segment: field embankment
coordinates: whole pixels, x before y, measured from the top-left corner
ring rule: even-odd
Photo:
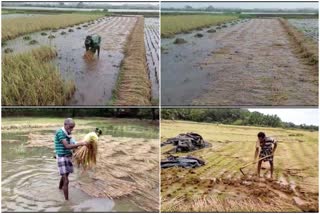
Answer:
[[[144,41],[144,17],[139,17],[135,26],[128,38],[125,48],[125,56],[121,64],[117,84],[115,91],[115,98],[114,105],[151,105],[151,84],[148,73],[146,59],[146,51]]]
[[[2,104],[7,105],[64,105],[74,92],[75,88],[73,81],[64,81],[57,67],[56,67],[48,62],[52,59],[56,57],[56,52],[52,48],[46,47],[40,47],[29,52],[15,55],[14,54],[10,54],[3,56],[2,63]]]
[[[313,41],[305,36],[303,33],[299,31],[294,27],[286,20],[281,18],[279,20],[284,28],[287,32],[290,37],[296,45],[299,53],[300,53],[302,57],[306,59],[309,64],[315,65],[316,69],[317,72],[318,70],[318,59],[319,55],[318,50],[318,43]]]
[[[58,15],[49,15],[41,16],[41,18],[37,17],[29,17],[6,19],[2,19],[2,41],[10,40],[25,34],[43,30],[51,30],[69,26],[97,19],[104,15],[99,15],[77,14],[60,14]]]
[[[193,169],[171,168],[161,170],[161,199],[163,212],[209,212],[287,212],[318,211],[318,132],[300,130],[246,126],[238,126],[180,121],[161,121],[161,141],[163,141],[180,133],[193,132],[199,133],[205,140],[212,144],[213,147],[187,153],[179,153],[174,155],[192,155],[206,160],[206,165]],[[255,176],[257,166],[253,165],[244,169],[245,177],[240,172],[238,168],[253,161],[257,132],[264,131],[267,135],[277,139],[278,145],[274,160],[275,168],[273,181],[269,179],[270,173],[269,164],[263,163],[261,172],[262,178]],[[165,145],[162,149],[162,158],[167,157],[163,153],[169,149]]]
[[[216,25],[221,24],[228,21],[234,20],[238,18],[238,16],[228,15],[165,15],[161,16],[161,37],[164,38],[171,37],[178,33],[185,33],[189,32],[193,30],[197,30],[203,28],[209,27],[212,25]]]

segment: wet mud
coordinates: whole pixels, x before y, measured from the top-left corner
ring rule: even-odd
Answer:
[[[277,19],[253,19],[240,21],[233,25],[229,23],[225,28],[217,27],[207,28],[200,31],[194,31],[188,34],[181,34],[171,39],[162,39],[162,68],[162,90],[161,97],[163,105],[281,105],[316,105],[318,98],[318,78],[314,66],[310,65],[295,51],[295,47],[285,30]],[[176,38],[183,38],[188,42],[181,44],[172,44]],[[200,32],[204,37],[198,38],[193,36]],[[214,33],[206,32],[210,29],[216,29]]]

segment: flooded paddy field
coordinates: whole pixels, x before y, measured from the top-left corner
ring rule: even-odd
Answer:
[[[318,78],[316,66],[308,64],[305,59],[296,52],[296,45],[292,41],[278,19],[241,19],[229,22],[222,25],[176,35],[172,38],[162,39],[161,44],[162,51],[161,56],[161,62],[162,76],[161,81],[162,87],[161,100],[164,105],[279,105],[316,105],[318,97]],[[298,84],[301,90],[295,90]],[[177,42],[177,38],[183,39]]]
[[[161,170],[161,212],[168,212],[294,212],[318,212],[318,132],[274,128],[225,125],[221,125],[183,121],[161,121],[161,142],[169,138],[188,131],[199,133],[204,139],[211,143],[212,147],[185,153],[177,153],[173,155],[184,156],[189,155],[200,158],[205,161],[205,165],[194,169],[170,168]],[[261,178],[256,175],[256,164],[243,169],[245,176],[240,172],[239,168],[253,161],[256,135],[260,130],[265,130],[268,135],[277,140],[278,144],[274,159],[274,177],[270,180],[270,168],[268,162],[262,163]],[[161,147],[161,158],[165,159],[168,155],[163,152],[170,150],[170,145]]]
[[[33,118],[21,118],[3,119],[2,134],[2,212],[9,212],[133,212],[158,211],[158,197],[159,174],[158,167],[158,131],[155,125],[145,121],[118,119],[104,119],[100,118],[90,119],[76,119],[77,126],[73,134],[76,140],[81,140],[84,135],[99,125],[105,134],[99,139],[97,164],[95,168],[86,172],[82,172],[75,167],[75,173],[70,175],[69,194],[69,201],[65,201],[63,194],[58,188],[59,176],[57,168],[56,159],[54,159],[53,142],[54,133],[61,125],[62,118],[43,118],[27,124],[22,121],[34,121]],[[127,155],[129,151],[135,151],[131,155]]]
[[[295,27],[299,30],[303,32],[306,36],[312,39],[316,42],[318,42],[319,38],[319,29],[318,24],[319,20],[317,19],[288,19],[289,23]]]
[[[151,81],[152,85],[152,98],[157,100],[158,98],[159,100],[159,79],[160,75],[159,64],[159,48],[160,44],[159,43],[160,39],[159,28],[159,19],[157,18],[145,18],[145,40],[146,54],[147,62],[149,77]]]
[[[110,103],[117,80],[121,63],[125,57],[124,49],[127,41],[127,38],[137,22],[137,16],[109,16],[56,30],[45,31],[41,31],[21,36],[15,39],[2,42],[2,53],[6,55],[24,53],[43,46],[47,46],[52,47],[57,53],[57,57],[51,61],[59,69],[63,79],[74,81],[76,89],[72,97],[66,105],[106,105]],[[148,63],[150,71],[150,80],[154,89],[154,95],[157,99],[158,78],[159,66],[157,46],[159,39],[156,39],[152,29],[156,29],[156,24],[157,18],[152,21],[145,21],[152,24],[146,24],[146,44],[147,54],[146,59]],[[92,60],[88,60],[84,58],[85,50],[84,41],[87,35],[96,34],[101,35],[101,49],[99,59],[96,54]]]

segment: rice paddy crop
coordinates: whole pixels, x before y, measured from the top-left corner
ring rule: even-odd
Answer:
[[[115,101],[115,105],[151,105],[151,83],[148,74],[147,66],[146,61],[146,53],[144,41],[144,17],[139,17],[135,26],[128,38],[125,49],[125,55],[124,59],[121,64],[119,78],[118,76],[117,88],[115,94],[116,98]]]
[[[83,170],[87,170],[87,169],[92,167],[96,165],[96,160],[98,148],[98,143],[94,140],[90,140],[86,146],[82,146],[75,151],[73,155],[73,158],[77,166],[83,169]]]
[[[41,16],[41,18],[37,17],[38,16],[32,17],[14,18],[10,19],[6,19],[2,20],[2,40],[4,41],[16,38],[17,37],[29,33],[44,30],[48,30],[57,29],[68,26],[81,23],[92,20],[102,17],[102,15],[98,15],[76,14],[61,14],[57,15],[53,15]]]
[[[193,30],[220,24],[239,18],[237,16],[229,15],[162,15],[161,18],[161,36],[165,38],[166,37],[170,37],[178,33],[185,33],[190,31]]]
[[[174,155],[191,155],[201,158],[207,163],[203,166],[193,169],[171,168],[161,170],[161,188],[162,212],[293,212],[318,210],[318,132],[299,130],[276,128],[245,126],[224,125],[220,124],[200,123],[188,121],[161,121],[161,142],[180,133],[193,132],[199,133],[206,140],[211,143],[212,147],[188,153],[178,153]],[[242,176],[238,168],[253,161],[258,131],[264,131],[267,135],[276,139],[278,143],[274,161],[275,167],[274,180],[268,180],[269,174],[269,165],[264,162],[261,174],[263,178],[259,179],[256,175],[256,165],[244,169],[247,176]],[[299,197],[306,207],[298,205],[294,202],[295,197]],[[169,146],[161,147],[162,158],[166,157],[164,152],[170,150]]]
[[[56,52],[52,49],[48,47],[39,47],[41,48],[34,49],[30,52],[14,55],[15,54],[8,54],[2,57],[2,105],[64,105],[66,102],[72,95],[75,89],[74,83],[71,81],[64,81],[61,76],[58,68],[49,62],[52,58],[56,57]]]

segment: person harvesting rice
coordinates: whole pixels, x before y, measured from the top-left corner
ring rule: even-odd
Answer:
[[[74,145],[71,141],[71,133],[75,127],[75,123],[71,118],[67,118],[64,122],[64,126],[58,130],[56,131],[54,141],[55,146],[55,150],[57,161],[59,173],[61,176],[59,184],[59,189],[61,190],[62,189],[64,193],[65,200],[69,200],[68,193],[68,186],[69,182],[68,177],[70,173],[73,173],[72,155],[72,151],[71,150],[79,147],[87,145],[87,143],[85,142],[80,142]]]

